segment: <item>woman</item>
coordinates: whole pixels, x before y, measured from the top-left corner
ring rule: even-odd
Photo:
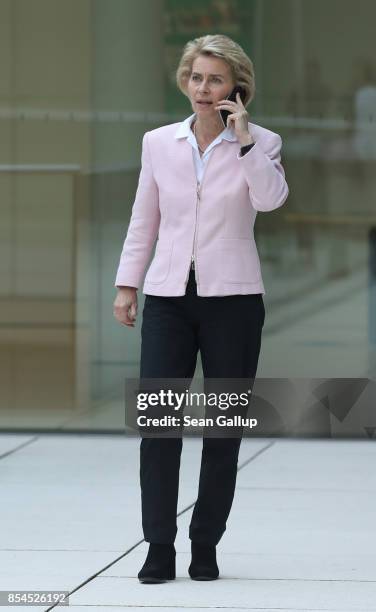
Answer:
[[[177,86],[189,99],[194,113],[184,121],[164,126],[144,133],[142,150],[142,164],[136,196],[115,282],[118,292],[114,305],[114,317],[126,326],[133,327],[137,312],[137,292],[157,236],[155,254],[144,280],[145,305],[143,309],[140,378],[194,378],[198,349],[201,355],[204,378],[255,378],[265,314],[263,299],[264,289],[253,231],[257,211],[271,211],[281,206],[287,198],[288,190],[280,156],[281,136],[249,121],[245,107],[254,97],[255,88],[253,64],[238,44],[225,35],[207,35],[186,43],[177,71]],[[177,503],[182,438],[142,438],[140,446],[140,471],[143,533],[149,547],[147,558],[138,575],[140,582],[161,582],[175,578],[175,548]],[[188,572],[193,580],[211,580],[219,577],[215,548],[225,531],[234,495],[240,439],[204,437],[198,495],[189,529],[192,557]],[[237,84],[245,90],[244,105],[238,93],[235,101],[225,100]],[[222,122],[220,110],[229,111],[226,127]]]

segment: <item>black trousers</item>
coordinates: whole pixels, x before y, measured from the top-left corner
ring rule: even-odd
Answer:
[[[141,353],[140,378],[194,378],[198,350],[200,350],[204,378],[255,378],[257,369],[265,312],[262,294],[256,294],[204,297],[197,296],[195,276],[191,269],[185,296],[169,297],[145,295],[141,333]],[[174,543],[177,531],[177,509],[182,438],[149,438],[141,438],[140,449],[140,471],[142,522],[145,541],[156,543]],[[241,437],[231,438],[216,438],[203,436],[203,442],[198,495],[194,508],[189,529],[189,539],[199,543],[216,545],[223,535],[234,497],[238,459]]]

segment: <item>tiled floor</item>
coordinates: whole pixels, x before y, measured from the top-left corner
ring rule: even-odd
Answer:
[[[376,481],[375,471],[376,447],[373,441],[328,440],[244,439],[241,445],[236,495],[226,532],[218,546],[219,580],[206,583],[191,581],[187,573],[190,547],[188,527],[197,491],[201,445],[200,439],[184,438],[178,510],[177,561],[177,581],[159,585],[141,585],[136,578],[145,557],[148,546],[142,539],[138,466],[139,439],[116,436],[44,435],[0,435],[0,477],[2,492],[0,511],[1,536],[0,551],[0,590],[66,590],[70,591],[70,608],[75,611],[94,610],[193,610],[197,611],[212,609],[266,611],[335,610],[339,612],[376,610],[376,531],[375,527]],[[31,607],[17,606],[17,610],[30,610]]]

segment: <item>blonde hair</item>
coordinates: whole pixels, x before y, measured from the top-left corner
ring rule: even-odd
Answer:
[[[229,65],[233,79],[236,85],[243,87],[246,93],[244,104],[245,107],[251,102],[254,97],[256,89],[255,84],[255,77],[253,64],[251,60],[239,45],[229,37],[225,35],[216,34],[214,35],[206,35],[189,41],[185,46],[176,73],[176,79],[177,85],[184,95],[188,96],[187,89],[188,81],[190,77],[194,60],[200,55],[213,56],[224,60]]]

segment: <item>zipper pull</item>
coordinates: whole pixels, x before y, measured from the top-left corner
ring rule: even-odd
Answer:
[[[200,183],[197,183],[197,196],[199,200],[200,198]]]

